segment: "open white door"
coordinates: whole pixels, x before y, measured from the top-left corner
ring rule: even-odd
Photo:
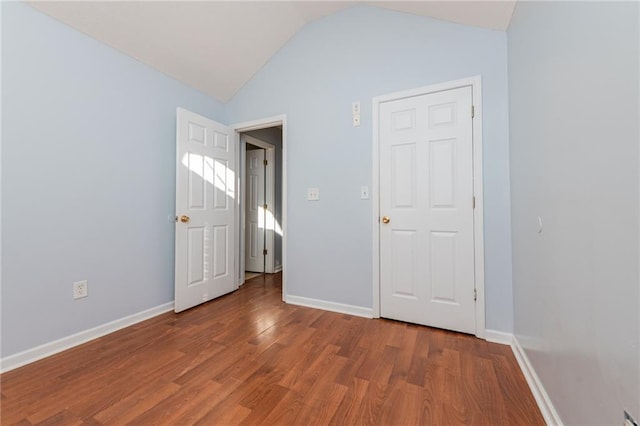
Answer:
[[[265,155],[266,151],[263,149],[253,149],[246,152],[246,207],[245,270],[253,272],[265,272],[265,233],[266,229],[265,224]]]
[[[236,178],[234,171],[235,163],[235,149],[231,131],[228,127],[179,107],[177,113],[176,227],[175,236],[175,312],[179,312],[237,289],[234,275],[235,232]]]

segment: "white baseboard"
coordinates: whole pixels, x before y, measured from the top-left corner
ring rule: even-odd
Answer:
[[[485,329],[485,337],[486,341],[511,346],[513,339],[513,335],[514,334],[495,330]]]
[[[282,271],[282,265],[277,265],[274,269],[274,273],[277,273]]]
[[[485,337],[488,342],[496,343],[506,345],[510,345],[516,359],[533,395],[547,425],[554,426],[562,426],[563,424],[548,395],[538,377],[525,352],[513,334],[494,330],[487,329],[485,332]]]
[[[0,359],[0,372],[6,372],[36,361],[74,347],[110,333],[146,320],[174,309],[174,302],[169,302],[123,318],[118,319],[102,325],[47,343]]]
[[[335,312],[353,315],[356,316],[368,318],[373,318],[373,309],[357,306],[333,302],[299,296],[286,295],[284,299],[285,302],[290,304],[314,308]]]
[[[514,335],[511,346],[516,359],[526,379],[546,423],[551,426],[562,426],[563,424],[548,395],[522,347]]]

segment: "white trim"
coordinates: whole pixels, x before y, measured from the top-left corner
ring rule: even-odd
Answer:
[[[2,280],[2,258],[1,251],[2,244],[0,244],[0,306],[2,306],[1,298]],[[3,223],[1,219],[2,215],[2,197],[0,197],[0,241],[3,241],[1,236],[2,232],[2,223]],[[3,6],[0,2],[0,24],[2,21],[2,8]],[[0,117],[3,117],[2,112],[2,102],[0,102]],[[0,142],[0,164],[2,164],[1,159],[2,144]],[[2,70],[2,56],[0,53],[0,70]],[[0,99],[2,99],[2,85],[0,82]],[[2,121],[0,118],[0,135],[2,135]],[[0,31],[0,46],[2,46],[2,31]],[[2,353],[2,340],[0,337],[0,353]],[[2,188],[1,182],[2,180],[0,172],[0,188]],[[0,373],[2,363],[0,359]]]
[[[379,194],[379,108],[381,101],[379,97],[372,99],[372,129],[373,133],[372,138],[372,174],[371,178],[372,186],[370,193],[372,204],[372,242],[373,246],[372,255],[372,265],[373,269],[372,278],[372,283],[373,287],[372,294],[372,309],[374,318],[380,318],[380,259],[379,230],[380,217]]]
[[[286,122],[286,114],[282,114],[276,116],[268,117],[261,119],[247,121],[231,125],[231,129],[237,132],[244,132],[279,126],[282,125],[283,127],[283,133],[284,131],[284,126]]]
[[[637,21],[640,26],[640,7],[637,7]],[[640,126],[638,126],[638,148],[640,148],[640,130]],[[638,259],[640,265],[640,238],[638,240],[638,255],[639,253]],[[638,357],[636,367],[638,370],[635,371],[640,371],[640,357]],[[637,195],[640,195],[640,173],[637,174],[638,179],[639,187],[638,185],[639,190]],[[635,306],[640,306],[640,291],[638,295],[637,305]],[[640,112],[640,95],[638,98],[638,109]],[[640,69],[640,54],[638,57],[638,64],[636,64]],[[638,158],[635,159],[640,162],[640,149],[638,151]],[[640,416],[640,411],[634,415],[636,415],[636,420],[640,420],[637,416]],[[640,329],[640,315],[638,315],[638,326]],[[639,202],[636,207],[640,208],[640,196],[639,198]],[[637,41],[640,45],[640,31],[639,36]],[[640,76],[638,76],[638,83],[640,86]],[[639,228],[638,237],[640,237],[640,227]],[[640,280],[638,280],[637,285],[640,286]],[[638,118],[636,115],[636,119]]]
[[[287,295],[284,300],[286,303],[296,305],[312,308],[357,316],[367,318],[373,318],[373,312],[371,308],[369,308],[333,302],[310,298],[299,296]]]
[[[547,425],[552,425],[562,426],[563,424],[561,419],[554,407],[552,402],[529,360],[525,352],[514,335],[511,346],[515,357],[522,371],[540,410]]]
[[[275,146],[271,145],[271,148],[266,150],[266,156],[267,164],[265,173],[267,179],[265,195],[265,200],[271,212],[271,219],[266,218],[267,222],[266,225],[268,230],[272,230],[266,233],[266,241],[267,253],[265,261],[265,273],[274,273],[275,267],[275,243],[276,223],[275,214],[276,216],[275,205]]]
[[[485,332],[485,337],[488,342],[506,345],[510,345],[515,358],[523,374],[547,425],[563,426],[563,424],[551,400],[529,360],[525,352],[514,335],[510,333],[487,329]]]
[[[280,226],[282,230],[282,258],[281,262],[282,276],[282,296],[285,301],[287,294],[287,287],[286,283],[287,273],[287,173],[288,164],[287,157],[287,140],[288,136],[287,125],[287,117],[285,114],[260,119],[238,123],[230,126],[235,134],[235,140],[236,146],[240,147],[240,133],[248,131],[261,129],[278,126],[282,126],[282,198],[281,202],[282,214]],[[244,282],[243,277],[244,271],[240,271],[240,261],[237,265],[238,282]],[[236,217],[238,222],[240,221],[239,212]],[[238,242],[239,240],[239,231],[236,236]],[[236,166],[236,170],[238,170],[239,162]],[[244,244],[239,245],[244,249]]]
[[[511,346],[513,341],[513,334],[496,330],[487,329],[485,332],[485,338],[487,342],[488,342]]]
[[[244,173],[244,169],[246,164],[246,140],[238,133],[234,131],[234,139],[238,145],[239,155],[239,160],[237,166],[237,185],[239,192],[237,203],[238,208],[236,218],[238,222],[236,237],[238,242],[237,255],[237,272],[239,285],[244,284],[246,279],[245,270],[245,241],[244,243],[246,228],[246,214],[242,200],[245,198],[246,184],[246,180],[241,177]]]
[[[474,113],[475,117],[472,121],[473,131],[473,172],[475,205],[474,214],[474,241],[475,247],[474,251],[475,259],[475,280],[477,296],[476,309],[476,337],[485,338],[485,310],[484,261],[484,219],[483,180],[483,147],[482,132],[483,114],[481,84],[481,76],[476,76],[467,80],[471,83],[472,91],[472,103],[474,107]]]
[[[475,111],[475,117],[473,121],[473,159],[474,195],[476,199],[476,207],[474,211],[474,254],[475,284],[477,293],[475,335],[480,338],[485,338],[485,302],[484,279],[484,245],[483,222],[483,189],[482,156],[482,113],[481,76],[475,76],[467,78],[423,87],[379,96],[372,99],[373,136],[372,141],[372,187],[373,235],[372,239],[373,247],[373,317],[380,317],[380,279],[379,260],[380,256],[379,237],[379,218],[380,214],[379,197],[379,137],[378,133],[379,117],[378,111],[381,103],[394,100],[471,86],[472,90],[472,101]]]
[[[110,322],[39,346],[5,357],[0,360],[0,372],[6,372],[74,347],[119,330],[149,319],[167,312],[173,311],[174,307],[174,302],[172,301]]]

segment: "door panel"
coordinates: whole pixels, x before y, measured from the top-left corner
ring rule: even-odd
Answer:
[[[431,299],[434,301],[444,301],[456,303],[456,257],[455,248],[457,232],[431,232],[430,241],[430,255],[431,275],[430,279],[431,283]]]
[[[230,173],[229,164],[227,160],[219,158],[214,158],[209,160],[213,162],[213,174],[215,183],[214,196],[214,201],[213,206],[215,210],[226,211],[229,207],[229,199],[233,197],[233,191],[229,191],[229,185],[233,186],[234,185],[232,173]]]
[[[246,151],[246,180],[247,184],[246,199],[245,266],[245,270],[255,272],[264,272],[264,256],[263,251],[265,248],[265,212],[264,208],[265,202],[265,167],[264,163],[266,150],[262,149],[254,149]]]
[[[430,150],[429,154],[430,158],[430,181],[431,206],[433,209],[438,208],[450,208],[454,207],[455,197],[455,178],[456,174],[455,151],[455,140],[447,139],[448,140],[434,141],[430,142],[429,146]]]
[[[175,312],[181,311],[234,290],[238,286],[232,274],[234,258],[234,244],[228,235],[233,235],[235,208],[235,174],[233,168],[235,152],[231,143],[231,129],[209,119],[179,108],[177,112],[176,212],[177,216],[175,238]],[[184,216],[187,220],[180,220]]]
[[[414,262],[416,258],[412,255],[416,250],[416,234],[415,230],[397,230],[392,232],[393,262],[392,267],[394,272],[393,291],[394,296],[417,298],[415,275],[410,272],[415,270]],[[402,276],[402,271],[411,271],[407,274]]]
[[[206,196],[205,189],[204,162],[204,157],[198,154],[188,153],[188,164],[187,166],[189,171],[188,190],[187,188],[189,201],[188,208],[191,209],[204,209],[206,204],[205,200]]]
[[[415,208],[415,192],[416,182],[415,163],[416,151],[415,142],[410,144],[396,145],[391,148],[392,154],[392,171],[394,208]]]
[[[213,276],[215,279],[219,279],[229,275],[229,269],[228,254],[230,253],[229,248],[229,234],[227,225],[219,225],[213,227],[213,241],[214,255]]]
[[[380,169],[380,214],[390,218],[389,224],[380,223],[380,267],[381,315],[385,317],[469,333],[475,333],[473,209],[473,158],[471,104],[471,86],[446,91],[400,99],[381,103],[379,111]]]
[[[205,275],[204,240],[204,227],[192,227],[187,230],[188,236],[188,251],[187,255],[188,265],[188,278],[187,280],[188,286],[201,285],[203,282]]]

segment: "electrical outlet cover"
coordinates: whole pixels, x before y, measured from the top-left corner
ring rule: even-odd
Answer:
[[[75,282],[73,285],[73,298],[76,299],[84,298],[88,296],[88,284],[86,280],[82,280],[84,281]]]
[[[319,199],[319,188],[308,188],[307,191],[307,200],[310,201],[318,201]]]

